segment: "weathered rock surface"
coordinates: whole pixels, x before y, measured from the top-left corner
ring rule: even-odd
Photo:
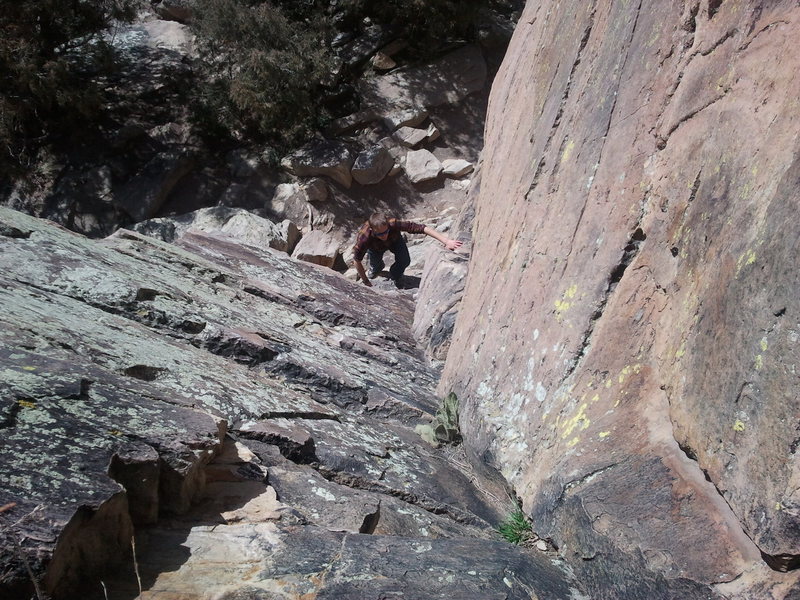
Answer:
[[[471,172],[474,168],[473,164],[463,159],[446,159],[442,161],[442,172],[446,175],[452,177],[461,177]]]
[[[800,25],[797,2],[599,2],[576,5],[553,2],[528,3],[492,91],[469,277],[439,392],[454,390],[463,401],[462,432],[477,463],[489,461],[515,486],[539,536],[551,538],[594,598],[797,598],[797,574],[774,571],[800,567],[798,424],[798,272],[796,268],[800,135],[800,61],[794,47]]]
[[[359,95],[361,99],[361,108],[359,112],[333,122],[332,132],[339,133],[379,119],[391,131],[403,126],[417,127],[428,117],[430,109],[444,105],[457,103],[470,94],[482,89],[485,84],[487,76],[486,62],[478,45],[469,45],[458,49],[427,65],[396,71],[359,82]]]
[[[409,180],[413,183],[420,183],[434,179],[439,176],[442,170],[442,164],[430,151],[423,149],[410,151],[407,153],[403,167]]]
[[[380,145],[376,145],[366,149],[359,154],[356,159],[351,170],[352,178],[361,185],[369,185],[376,184],[383,180],[394,165],[394,160],[387,149]]]
[[[329,140],[325,140],[312,143],[296,151],[282,160],[281,166],[292,174],[299,176],[312,176],[321,175],[329,177],[348,190],[352,182],[350,170],[354,161],[351,151],[345,144]]]
[[[296,259],[312,263],[331,268],[334,268],[340,255],[339,242],[331,235],[318,230],[313,230],[304,236],[296,246],[292,255]]]
[[[241,211],[226,222],[220,230],[224,234],[229,236],[242,243],[260,248],[270,247],[291,254],[301,238],[301,233],[294,223],[287,219],[277,224],[246,211]]]
[[[34,594],[19,553],[26,557],[43,589],[55,598],[130,598],[138,593],[130,553],[132,535],[136,535],[137,561],[146,595],[153,598],[258,597],[314,592],[320,597],[353,598],[425,587],[425,597],[518,597],[569,598],[581,592],[574,579],[544,556],[499,542],[491,529],[509,508],[496,502],[504,492],[487,481],[477,487],[458,454],[435,451],[413,432],[413,425],[429,421],[438,403],[431,393],[436,375],[424,362],[410,334],[412,303],[402,295],[377,293],[329,271],[298,262],[277,251],[238,244],[228,237],[187,230],[175,246],[125,229],[102,241],[93,241],[46,222],[4,208],[0,210],[0,365],[3,394],[0,417],[0,505],[17,504],[0,515],[0,593],[12,600]]]

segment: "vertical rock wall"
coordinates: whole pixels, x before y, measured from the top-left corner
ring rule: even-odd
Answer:
[[[600,598],[670,597],[788,597],[800,560],[800,473],[796,451],[800,442],[799,355],[800,317],[797,210],[800,205],[800,7],[796,1],[698,0],[678,2],[596,0],[578,3],[528,2],[492,92],[469,276],[440,390],[459,394],[464,437],[476,458],[498,468],[515,487],[540,536],[549,536]],[[697,596],[682,585],[701,585]]]

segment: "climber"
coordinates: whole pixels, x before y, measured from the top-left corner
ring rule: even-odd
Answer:
[[[436,239],[444,245],[448,250],[455,251],[462,245],[461,241],[452,239],[430,227],[417,223],[390,218],[382,213],[374,213],[359,229],[353,250],[355,267],[361,280],[368,286],[372,286],[370,279],[374,279],[384,268],[383,254],[388,250],[394,254],[395,260],[389,271],[389,277],[399,289],[403,287],[403,273],[410,263],[409,251],[401,232],[405,232],[417,234],[425,234]],[[370,267],[369,276],[365,271],[362,261],[365,253],[369,256]]]

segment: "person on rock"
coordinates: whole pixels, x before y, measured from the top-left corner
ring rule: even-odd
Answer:
[[[384,268],[383,256],[387,250],[394,254],[395,260],[389,271],[389,277],[399,289],[403,287],[403,273],[410,263],[409,251],[402,233],[425,234],[441,242],[448,250],[455,251],[462,245],[461,241],[452,239],[430,227],[421,224],[387,217],[384,213],[374,213],[359,229],[353,250],[355,267],[364,284],[371,287],[370,279],[374,279]],[[365,254],[369,257],[370,269],[368,276],[361,261]]]

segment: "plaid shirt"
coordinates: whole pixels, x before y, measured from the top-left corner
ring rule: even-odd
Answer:
[[[371,235],[372,231],[369,222],[365,222],[358,231],[356,241],[353,248],[354,256],[355,260],[362,260],[367,250],[373,250],[382,253],[389,249],[397,242],[401,235],[401,232],[406,232],[418,234],[424,233],[425,225],[417,223],[390,218],[388,219],[389,231],[386,241]]]

